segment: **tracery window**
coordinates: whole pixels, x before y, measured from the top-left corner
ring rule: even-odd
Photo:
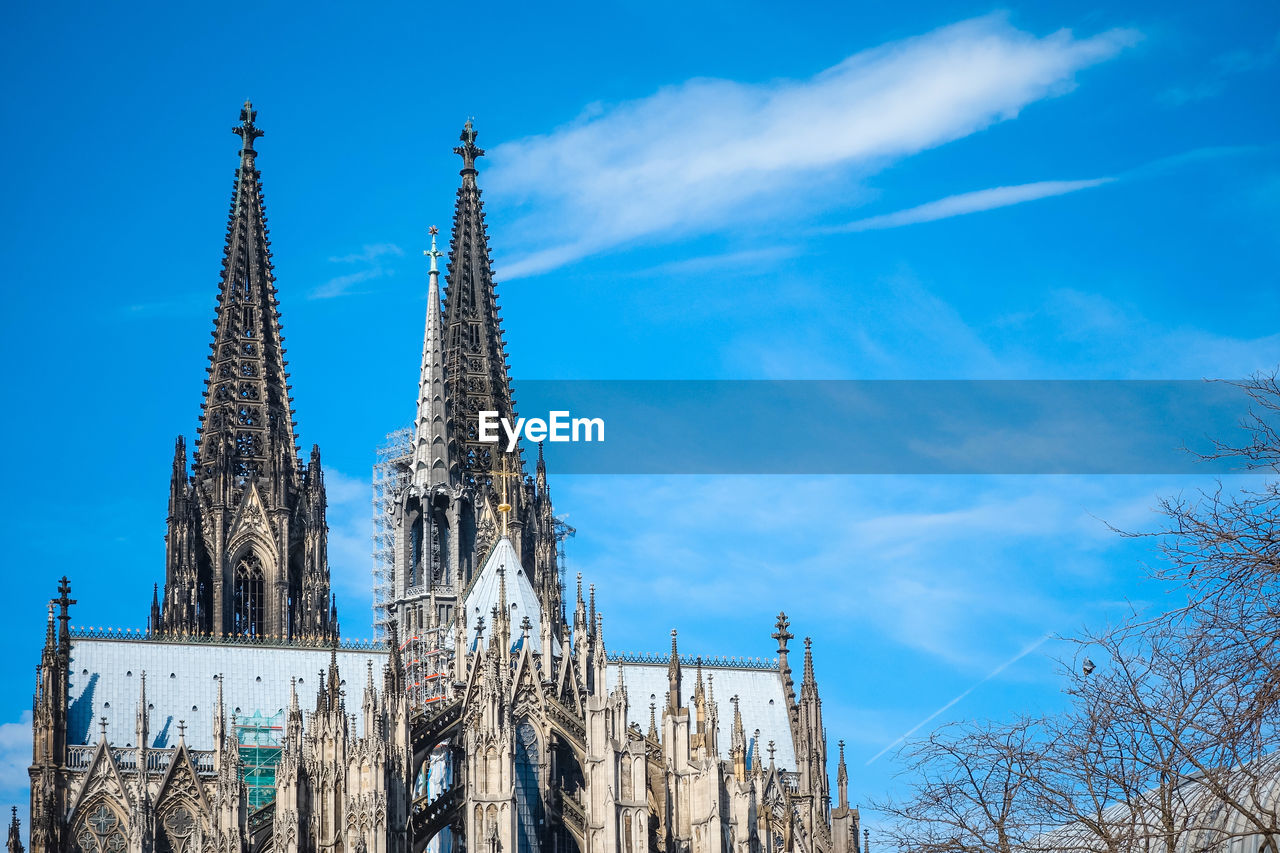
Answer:
[[[237,446],[237,455],[244,457],[256,457],[262,455],[261,441],[259,435],[253,432],[242,431],[237,434],[236,442]]]
[[[92,807],[78,818],[72,835],[75,848],[81,853],[122,853],[128,847],[119,816],[104,803],[99,803],[96,807]]]
[[[234,634],[257,637],[262,635],[264,628],[263,600],[264,596],[264,577],[261,561],[256,554],[250,553],[240,560],[236,568],[234,579],[234,608],[232,629]]]
[[[157,853],[183,853],[190,849],[192,838],[196,829],[197,821],[190,809],[184,804],[180,804],[171,810],[161,819],[156,848]]]
[[[537,735],[532,725],[526,719],[517,726],[515,734],[515,768],[518,853],[537,853],[540,849],[540,832],[543,821],[543,809],[539,785],[539,751]]]

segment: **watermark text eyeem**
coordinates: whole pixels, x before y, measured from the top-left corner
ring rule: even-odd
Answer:
[[[479,441],[489,443],[498,443],[500,439],[498,432],[499,427],[507,438],[506,452],[513,452],[521,435],[530,442],[604,442],[604,420],[600,418],[571,418],[568,410],[554,410],[549,412],[547,418],[517,418],[514,425],[497,411],[480,411],[478,423]]]

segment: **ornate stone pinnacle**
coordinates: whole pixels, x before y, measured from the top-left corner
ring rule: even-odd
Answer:
[[[478,157],[484,156],[485,151],[474,144],[478,135],[472,124],[472,120],[468,118],[460,135],[460,140],[463,144],[453,149],[454,153],[463,158],[463,167],[461,174],[466,175],[475,173],[475,161]]]
[[[255,123],[257,112],[247,98],[240,113],[241,125],[232,128],[233,132],[242,138],[245,151],[253,152],[253,144],[256,139],[265,135],[263,131],[258,128]]]

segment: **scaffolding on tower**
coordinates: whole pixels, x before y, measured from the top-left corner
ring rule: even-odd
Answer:
[[[410,478],[413,429],[406,427],[387,434],[384,444],[377,448],[373,476],[372,504],[373,522],[372,552],[373,598],[373,629],[375,638],[384,640],[393,608],[395,555],[394,513],[397,499]]]
[[[418,628],[401,643],[401,654],[405,664],[407,693],[411,710],[425,710],[448,696],[450,666],[452,658],[451,650],[447,644],[452,642],[445,627]]]

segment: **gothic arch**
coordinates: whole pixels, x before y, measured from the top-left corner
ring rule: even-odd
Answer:
[[[240,636],[260,637],[267,633],[269,622],[268,615],[270,611],[269,596],[274,586],[267,582],[270,571],[256,548],[243,548],[240,553],[231,563],[231,633]]]
[[[156,824],[155,853],[185,853],[198,849],[206,831],[200,808],[185,797],[177,797],[172,799],[158,811]]]
[[[69,849],[75,853],[124,853],[128,845],[128,822],[122,817],[124,810],[107,796],[98,795],[93,797],[79,809],[70,822]]]

